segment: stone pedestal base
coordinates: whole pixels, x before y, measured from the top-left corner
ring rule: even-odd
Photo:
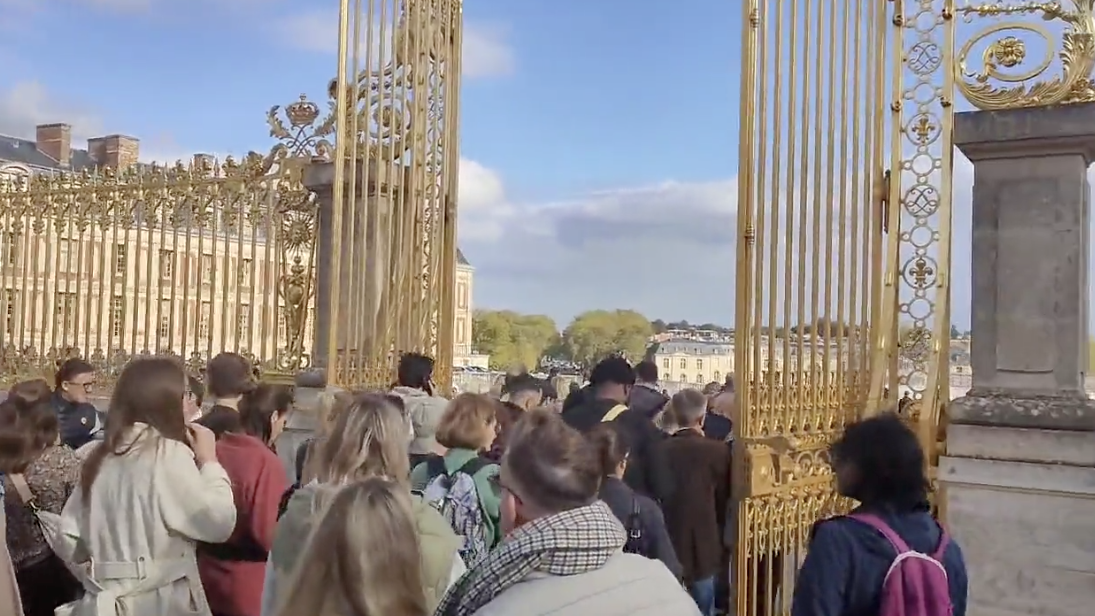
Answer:
[[[940,458],[939,481],[945,493],[948,528],[963,548],[970,575],[968,616],[1089,616],[1095,613],[1095,432],[1079,429],[1068,430],[968,424],[951,425],[948,430],[947,455]],[[1091,401],[1080,401],[1069,411],[1063,401],[1013,400],[1010,407],[1003,397],[966,397],[952,403],[963,416],[959,421],[980,420],[986,424],[1007,418],[1011,424],[1037,423],[1037,417],[1055,417],[1054,421],[1089,422],[1095,415]]]
[[[951,401],[948,407],[948,417],[951,423],[973,425],[1024,428],[1041,428],[1053,430],[1070,430],[1095,431],[1095,401],[1087,398],[1085,394],[1072,392],[1053,394],[1034,392],[1026,394],[1016,390],[997,390],[982,388],[973,388],[965,396]]]

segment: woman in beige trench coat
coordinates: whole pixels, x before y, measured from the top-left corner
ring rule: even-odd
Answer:
[[[70,606],[70,616],[211,616],[198,572],[195,554],[196,542],[221,543],[231,536],[237,513],[229,477],[216,459],[215,439],[207,429],[184,424],[183,406],[187,385],[182,367],[169,358],[134,359],[124,369],[116,385],[107,420],[105,440],[87,457],[80,482],[63,510],[61,522],[65,536],[76,537],[85,596]]]

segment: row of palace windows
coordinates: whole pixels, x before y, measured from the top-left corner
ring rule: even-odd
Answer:
[[[78,328],[77,318],[79,298],[76,293],[60,292],[56,295],[55,311],[56,315],[55,325],[73,332]],[[137,308],[131,304],[127,306],[123,296],[115,295],[110,299],[111,335],[116,338],[121,336],[126,328],[126,311]],[[159,308],[158,336],[164,339],[171,338],[174,320],[177,324],[181,319],[182,309],[177,304],[172,316],[172,300],[161,300]],[[16,307],[21,299],[14,290],[6,290],[4,311],[7,333],[14,334],[17,317]],[[210,336],[213,317],[212,304],[208,301],[202,301],[200,307],[200,312],[196,317],[199,337],[206,338]],[[252,309],[249,304],[243,303],[236,310],[236,327],[247,336],[251,330]],[[278,317],[278,339],[285,339],[287,335],[284,320]],[[95,318],[91,325],[96,326],[99,319]]]
[[[703,374],[697,374],[692,382],[698,385],[704,385],[708,382]],[[711,377],[711,381],[716,382],[721,382],[722,377],[720,371],[715,371]],[[690,382],[687,375],[681,372],[677,381],[679,383],[688,383]]]
[[[663,358],[662,365],[662,369],[668,372],[671,368],[671,360],[668,358]],[[703,358],[695,358],[695,369],[702,371],[704,368]],[[688,370],[688,361],[685,357],[679,360],[679,369],[684,370]],[[718,372],[714,373],[718,375]]]

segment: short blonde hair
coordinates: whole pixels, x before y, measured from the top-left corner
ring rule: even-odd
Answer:
[[[477,450],[489,447],[491,443],[484,440],[493,440],[493,432],[487,433],[496,421],[496,404],[490,397],[479,394],[465,393],[454,398],[447,407],[437,428],[436,439],[440,445],[449,449],[468,449]]]

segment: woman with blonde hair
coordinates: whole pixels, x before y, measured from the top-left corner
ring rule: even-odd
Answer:
[[[423,575],[418,534],[410,495],[400,483],[380,477],[372,477],[345,487],[323,486],[317,493],[317,500],[327,501],[285,589],[285,598],[278,609],[277,616],[428,616],[430,609],[422,583]]]
[[[267,563],[262,605],[264,615],[272,614],[275,605],[286,596],[283,586],[296,566],[310,533],[317,522],[324,490],[374,478],[383,478],[398,484],[408,495],[419,540],[423,590],[430,610],[438,604],[445,591],[464,570],[464,565],[456,555],[461,543],[439,512],[421,499],[410,494],[408,446],[411,434],[407,420],[391,400],[381,394],[356,394],[346,409],[340,412],[329,434],[316,451],[316,475],[314,481],[298,489],[291,497],[276,530],[273,546]]]
[[[61,514],[64,534],[76,538],[86,566],[83,584],[86,594],[73,606],[76,616],[119,616],[125,614],[155,614],[159,616],[211,616],[211,612],[200,579],[195,553],[196,542],[222,543],[231,535],[236,521],[236,509],[229,476],[217,460],[215,436],[207,427],[185,423],[184,412],[188,381],[180,363],[168,357],[134,359],[122,370],[109,406],[104,439],[83,464],[79,482]]]

